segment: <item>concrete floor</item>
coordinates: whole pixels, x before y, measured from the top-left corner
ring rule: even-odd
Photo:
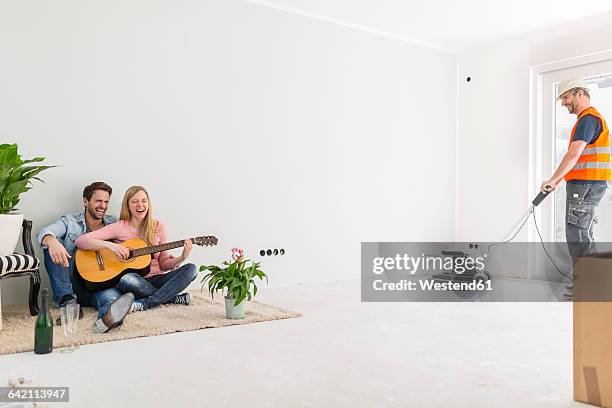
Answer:
[[[70,386],[71,403],[48,406],[98,407],[356,407],[587,407],[572,401],[571,351],[571,303],[360,303],[359,280],[263,289],[257,299],[302,312],[305,316],[300,318],[83,346],[72,354],[53,353],[43,356],[25,353],[0,357],[0,386],[11,375],[33,375],[36,385]]]

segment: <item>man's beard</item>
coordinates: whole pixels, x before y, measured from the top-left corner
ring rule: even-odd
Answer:
[[[87,212],[95,219],[103,219],[104,214],[100,215],[97,213],[95,208],[87,208]]]

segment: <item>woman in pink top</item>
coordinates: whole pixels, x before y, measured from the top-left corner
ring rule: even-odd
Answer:
[[[193,246],[190,240],[186,240],[181,256],[175,257],[167,251],[154,254],[150,267],[150,273],[143,278],[136,273],[130,272],[121,277],[116,288],[111,288],[96,293],[96,298],[100,298],[102,303],[106,297],[102,292],[118,290],[123,293],[132,292],[135,298],[130,311],[141,311],[165,303],[183,304],[188,305],[190,301],[189,293],[180,294],[197,276],[196,266],[190,262],[178,267],[188,258]],[[120,220],[116,223],[108,225],[98,230],[81,235],[76,241],[77,248],[88,250],[95,250],[106,248],[116,253],[119,258],[126,259],[129,255],[129,249],[120,243],[130,238],[142,238],[151,245],[158,245],[167,242],[167,235],[165,227],[161,222],[153,218],[150,198],[148,193],[143,186],[132,186],[125,193],[121,207]]]

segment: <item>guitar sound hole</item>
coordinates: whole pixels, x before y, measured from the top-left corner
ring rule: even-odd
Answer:
[[[117,256],[119,255],[115,255],[116,258],[119,262],[126,263],[132,262],[135,258],[130,252],[130,257],[129,257],[126,259],[122,259]]]

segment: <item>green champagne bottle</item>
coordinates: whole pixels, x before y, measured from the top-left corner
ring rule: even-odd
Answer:
[[[48,289],[42,289],[42,302],[35,326],[35,341],[34,352],[37,354],[43,354],[50,353],[53,348],[53,321],[49,310],[48,299]]]

